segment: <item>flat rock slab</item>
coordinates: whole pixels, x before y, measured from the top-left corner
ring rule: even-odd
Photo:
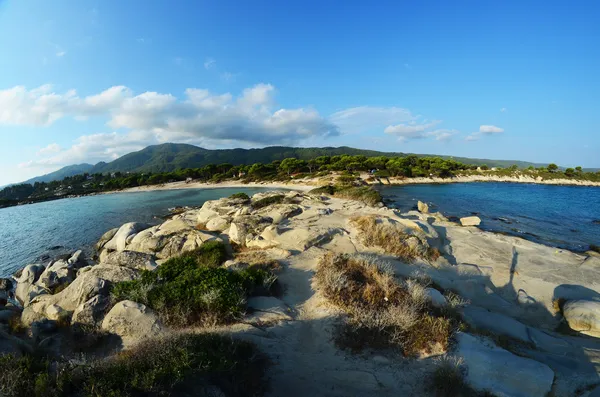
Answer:
[[[246,318],[250,322],[271,322],[292,320],[290,309],[286,306],[284,302],[274,297],[259,296],[259,297],[248,298],[247,307],[255,312]]]
[[[551,390],[554,378],[554,372],[546,365],[533,360],[517,356],[494,345],[490,342],[482,338],[481,339],[465,333],[459,333],[457,337],[458,345],[457,355],[462,358],[468,368],[467,381],[474,389],[481,391],[491,391],[497,397],[545,397]]]

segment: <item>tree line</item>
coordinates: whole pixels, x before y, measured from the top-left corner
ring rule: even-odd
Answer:
[[[433,177],[448,178],[460,173],[466,174],[480,170],[489,170],[486,165],[479,166],[466,164],[454,160],[437,157],[420,157],[413,155],[399,157],[352,155],[335,155],[333,156],[321,156],[308,160],[288,158],[267,163],[257,163],[246,165],[233,165],[229,163],[211,164],[198,168],[180,169],[172,172],[150,173],[124,173],[123,172],[84,174],[67,177],[60,181],[40,182],[10,186],[0,191],[0,206],[6,206],[25,201],[39,201],[66,196],[116,190],[140,186],[161,184],[192,179],[207,182],[217,183],[225,180],[236,179],[246,181],[286,180],[308,176],[321,176],[334,172],[341,172],[348,174],[363,172],[370,172],[373,178],[400,177],[406,178],[421,177]],[[520,170],[516,165],[496,171],[501,173],[532,172],[548,177],[557,177],[578,178],[590,180],[600,180],[600,173],[585,173],[581,167],[561,171],[555,163],[535,169]]]

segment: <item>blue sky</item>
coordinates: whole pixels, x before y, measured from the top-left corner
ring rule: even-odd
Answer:
[[[75,163],[110,160],[131,151],[162,142],[187,142],[210,148],[257,147],[279,144],[303,146],[349,146],[379,150],[558,163],[567,166],[600,167],[598,128],[600,121],[600,5],[593,1],[397,1],[391,2],[317,1],[288,2],[276,1],[66,1],[0,0],[0,185],[22,180]]]

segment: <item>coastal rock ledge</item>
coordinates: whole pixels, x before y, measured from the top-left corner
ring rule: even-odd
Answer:
[[[429,205],[419,202],[418,209],[406,212],[335,197],[320,192],[275,191],[246,196],[242,194],[206,202],[201,208],[186,210],[155,226],[132,222],[106,232],[96,244],[97,260],[84,260],[80,251],[66,259],[26,266],[5,290],[17,297],[0,310],[0,350],[18,356],[40,349],[55,353],[54,359],[76,360],[87,354],[100,360],[135,356],[139,345],[153,355],[153,347],[174,336],[186,338],[212,332],[253,343],[268,359],[269,396],[347,396],[448,395],[446,390],[459,390],[455,395],[534,396],[573,396],[598,384],[600,377],[600,258],[545,246],[515,237],[482,231],[475,227],[482,221],[477,217],[462,218],[460,224],[448,220],[440,213],[429,213]],[[113,355],[125,349],[130,355]]]

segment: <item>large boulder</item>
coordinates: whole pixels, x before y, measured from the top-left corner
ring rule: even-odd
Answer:
[[[544,397],[551,391],[555,373],[546,365],[530,359],[517,356],[503,349],[496,346],[488,340],[460,332],[457,336],[458,343],[457,356],[461,357],[467,368],[466,381],[475,389],[482,392],[488,391],[499,397]]]
[[[120,228],[115,228],[108,231],[102,235],[98,242],[97,242],[95,247],[97,251],[101,251],[109,241],[111,241],[119,229]]]
[[[138,270],[123,266],[118,266],[100,263],[100,264],[83,268],[78,271],[78,277],[84,274],[92,275],[98,278],[106,280],[112,283],[135,280],[139,277],[140,273]]]
[[[45,317],[48,315],[47,308],[54,305],[67,312],[73,312],[76,308],[96,295],[106,295],[108,292],[108,284],[106,280],[98,278],[93,273],[85,272],[72,283],[62,291],[53,295],[41,295],[33,298],[27,308],[36,313]],[[28,325],[24,319],[25,311],[22,317],[22,322]]]
[[[141,223],[134,222],[130,222],[125,224],[121,226],[115,234],[113,238],[104,245],[104,249],[111,251],[122,251],[126,248],[128,241],[130,237],[135,235],[141,231],[147,229],[149,225]]]
[[[140,269],[151,270],[155,269],[157,265],[155,261],[155,257],[151,254],[126,250],[124,251],[117,251],[109,253],[105,258],[103,258],[102,264],[116,266],[121,266],[136,269]]]
[[[154,255],[159,259],[166,259],[180,255],[185,252],[194,250],[207,241],[222,240],[212,233],[197,230],[187,222],[182,219],[172,219],[160,225],[152,227],[141,232],[134,236],[128,246],[126,250],[145,253]]]
[[[563,315],[571,329],[590,336],[596,337],[600,337],[600,302],[587,300],[574,300],[568,301],[563,305]]]
[[[99,323],[108,308],[110,301],[107,296],[100,295],[96,295],[77,307],[73,313],[71,322],[90,325],[95,325]]]
[[[425,203],[421,202],[423,201],[418,201],[417,205],[419,212],[424,213],[429,213],[429,206]]]
[[[206,225],[206,229],[210,231],[214,231],[219,232],[225,231],[229,226],[231,221],[231,218],[227,216],[223,216],[219,215],[219,216],[214,217],[207,222]]]
[[[35,264],[31,264],[24,267],[21,272],[20,276],[16,278],[17,283],[27,283],[32,284],[36,282],[41,274],[44,272],[45,268],[43,265]]]
[[[479,226],[481,222],[481,220],[479,217],[475,216],[469,216],[471,217],[466,217],[460,218],[461,225],[464,226]]]
[[[43,295],[48,293],[48,291],[42,287],[35,284],[31,284],[27,282],[23,282],[18,284],[15,290],[15,296],[18,302],[24,307],[28,306],[33,299],[38,296]]]
[[[67,261],[67,263],[75,269],[78,269],[87,265],[87,263],[84,257],[83,251],[81,250],[77,250]]]
[[[124,346],[130,345],[142,339],[156,336],[164,332],[165,329],[158,317],[151,309],[142,304],[127,300],[119,302],[107,313],[102,322],[101,329],[116,334],[122,338]]]
[[[231,223],[228,233],[230,241],[241,246],[245,246],[246,241],[246,237],[248,234],[248,230],[247,226],[243,223],[239,222],[235,222],[235,221]]]
[[[72,282],[76,275],[72,265],[70,265],[66,260],[58,260],[49,265],[42,274],[37,282],[38,285],[48,290],[53,290],[64,285]]]

